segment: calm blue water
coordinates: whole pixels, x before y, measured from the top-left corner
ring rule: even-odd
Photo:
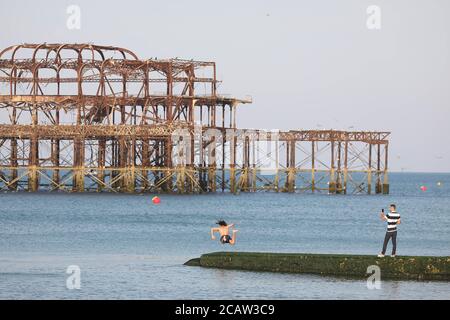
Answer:
[[[379,210],[393,202],[397,203],[402,219],[398,236],[398,255],[450,255],[450,174],[391,174],[391,194],[387,196],[262,193],[233,195],[227,194],[203,195],[161,195],[161,205],[152,205],[151,195],[32,193],[0,193],[0,299],[42,298],[89,299],[221,299],[225,298],[288,299],[450,299],[450,282],[383,281],[381,290],[368,290],[365,280],[349,280],[331,277],[218,270],[183,266],[184,262],[203,253],[223,250],[328,253],[348,253],[377,254],[380,250],[386,226],[379,219]],[[236,224],[239,231],[236,247],[223,246],[209,238],[209,229],[219,217]],[[81,270],[81,290],[66,289],[66,267],[77,264]],[[419,185],[428,185],[428,191],[422,192]]]

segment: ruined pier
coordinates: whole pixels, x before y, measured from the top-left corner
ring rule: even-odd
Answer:
[[[56,190],[79,192],[91,191],[132,192],[174,192],[178,193],[275,191],[280,192],[310,192],[338,194],[369,193],[389,193],[388,166],[388,132],[321,130],[296,130],[282,131],[238,128],[237,123],[237,109],[253,101],[249,96],[241,99],[217,93],[216,62],[173,59],[139,59],[137,55],[128,49],[88,44],[44,44],[15,45],[0,51],[0,190],[52,191]]]

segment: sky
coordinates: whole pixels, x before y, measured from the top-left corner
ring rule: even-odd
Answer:
[[[141,59],[178,57],[188,59],[216,61],[218,79],[222,81],[218,89],[220,94],[230,94],[239,98],[251,95],[253,104],[240,106],[237,125],[243,128],[288,129],[326,129],[390,131],[390,171],[450,172],[450,0],[341,0],[251,1],[239,0],[215,1],[211,0],[169,1],[80,1],[33,1],[17,0],[0,2],[0,48],[22,43],[89,43],[125,47],[135,52]],[[67,8],[72,5],[80,7],[80,29],[69,29]],[[373,22],[373,12],[366,13],[371,4],[379,8],[378,30],[369,28],[367,22]]]

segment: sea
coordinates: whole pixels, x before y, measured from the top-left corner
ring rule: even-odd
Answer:
[[[184,266],[185,262],[204,253],[222,251],[363,254],[375,255],[380,252],[387,224],[379,219],[381,208],[387,210],[390,203],[395,203],[402,218],[398,233],[397,255],[450,256],[450,173],[390,173],[390,195],[342,195],[262,192],[233,194],[225,193],[193,195],[159,195],[161,204],[152,204],[153,194],[81,193],[47,192],[34,193],[20,192],[0,193],[0,299],[381,299],[386,300],[409,299],[450,299],[450,282],[430,281],[402,281],[382,280],[378,288],[368,285],[367,279],[352,279],[328,276],[225,270]],[[238,231],[235,246],[223,245],[210,237],[210,229],[219,218],[235,224]]]

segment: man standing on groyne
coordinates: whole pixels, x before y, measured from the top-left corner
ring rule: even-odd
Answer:
[[[395,257],[396,253],[397,226],[397,225],[401,223],[400,214],[396,210],[396,205],[391,203],[389,211],[390,211],[386,216],[383,208],[380,217],[383,221],[387,221],[387,229],[383,245],[382,252],[377,257],[384,257],[387,247],[389,240],[392,239],[392,252],[391,257]]]

